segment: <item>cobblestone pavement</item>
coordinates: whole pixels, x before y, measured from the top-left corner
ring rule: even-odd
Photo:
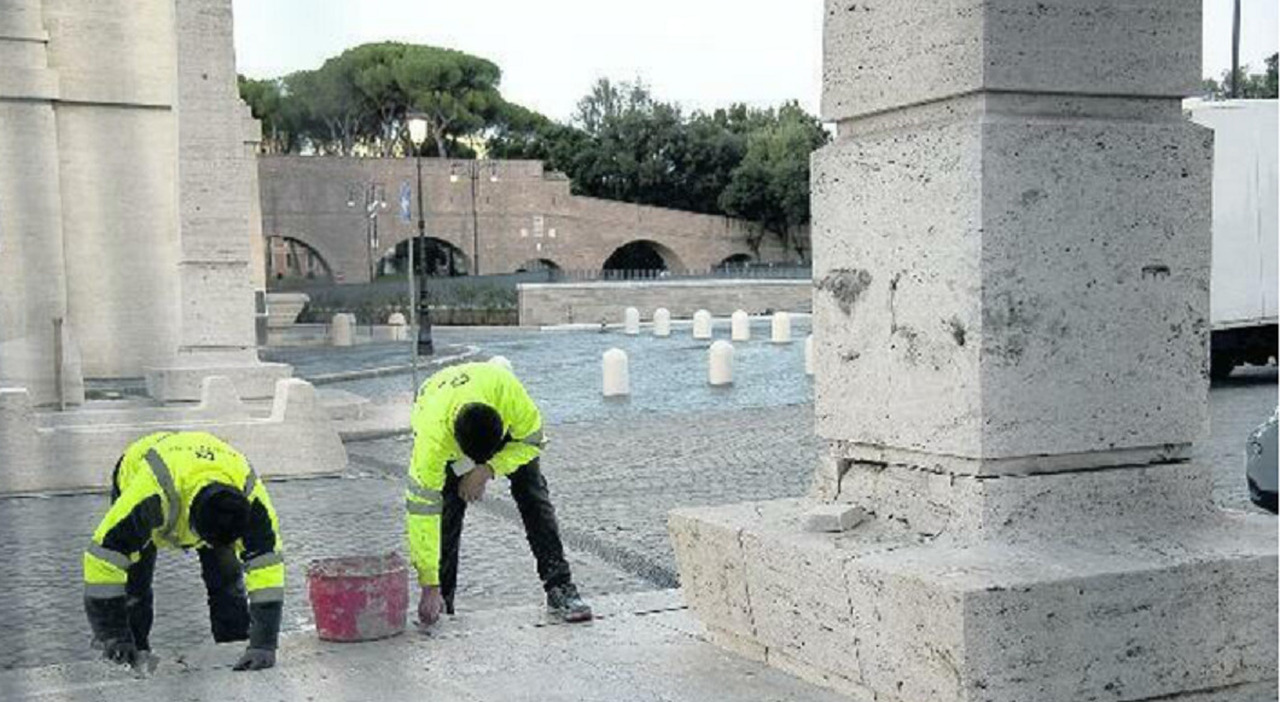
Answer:
[[[657,413],[632,404],[617,413],[553,425],[544,464],[577,580],[588,595],[632,592],[674,585],[675,569],[665,530],[665,514],[674,507],[793,496],[805,492],[817,452],[809,404],[770,407]],[[0,499],[0,537],[8,562],[0,575],[0,668],[24,667],[92,657],[82,610],[79,559],[86,539],[107,506],[104,495]],[[289,591],[285,625],[292,630],[306,626],[311,619],[304,591],[304,564],[315,557],[400,549],[403,541],[401,476],[410,448],[406,438],[350,444],[352,467],[342,478],[274,483],[269,488],[281,514],[289,560]],[[457,606],[464,612],[538,602],[542,596],[511,499],[500,489],[493,489],[487,500],[467,514]],[[1249,509],[1242,473],[1243,438],[1276,407],[1276,369],[1246,369],[1211,391],[1212,437],[1199,447],[1197,456],[1214,475],[1216,500],[1226,508]],[[159,649],[207,642],[207,621],[195,554],[166,553],[161,556],[157,577],[157,621],[153,640]]]

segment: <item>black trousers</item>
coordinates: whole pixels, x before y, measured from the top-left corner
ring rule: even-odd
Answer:
[[[536,560],[538,574],[545,590],[572,582],[570,568],[565,559],[554,508],[547,483],[539,468],[539,460],[535,459],[509,475],[510,491],[519,511],[529,546]],[[460,478],[454,474],[450,466],[446,468],[446,477],[443,493],[440,575],[441,592],[448,613],[453,614],[453,602],[456,589],[459,551],[464,518],[467,504],[459,494]]]
[[[249,636],[250,618],[242,564],[231,547],[213,548],[198,548],[202,577],[205,585],[212,633],[215,641],[220,643],[247,640]],[[148,544],[141,553],[141,558],[128,569],[126,585],[126,602],[127,618],[135,644],[142,650],[149,650],[149,637],[154,617],[153,583],[157,551],[154,544]],[[120,492],[113,475],[112,503],[118,499]]]

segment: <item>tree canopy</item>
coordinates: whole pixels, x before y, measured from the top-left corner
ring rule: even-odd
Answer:
[[[1273,54],[1264,60],[1265,68],[1264,73],[1252,73],[1249,65],[1240,66],[1237,74],[1239,79],[1238,97],[1242,99],[1277,99],[1280,95],[1277,66],[1280,54]],[[1223,70],[1220,79],[1207,78],[1203,82],[1203,90],[1206,96],[1216,99],[1228,99],[1231,94],[1231,69]]]

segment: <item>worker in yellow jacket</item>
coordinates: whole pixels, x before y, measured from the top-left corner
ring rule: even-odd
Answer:
[[[216,437],[203,432],[162,432],[146,436],[130,445],[116,464],[112,480],[111,507],[93,535],[83,557],[86,611],[96,641],[109,661],[136,666],[141,652],[149,651],[149,636],[153,618],[152,584],[157,548],[197,549],[207,592],[213,638],[216,642],[249,641],[247,650],[234,666],[236,670],[260,670],[274,665],[283,601],[284,573],[277,517],[266,490],[243,455]]]
[[[423,626],[434,625],[443,610],[452,615],[457,577],[458,551],[466,505],[483,497],[487,482],[500,475],[508,479],[546,595],[549,612],[565,621],[576,622],[592,619],[592,612],[572,583],[546,481],[539,468],[539,458],[543,437],[540,411],[511,370],[495,363],[469,363],[446,368],[426,380],[420,387],[412,413],[414,441],[406,498],[407,526],[411,558],[422,589],[418,619]]]

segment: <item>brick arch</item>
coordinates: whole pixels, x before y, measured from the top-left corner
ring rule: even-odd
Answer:
[[[632,270],[655,269],[678,271],[686,269],[684,261],[671,247],[653,239],[633,239],[616,248],[605,258],[600,267],[604,270]]]
[[[309,269],[323,271],[323,277],[335,280],[340,279],[343,271],[339,266],[340,262],[327,252],[319,243],[304,236],[299,236],[289,233],[277,233],[265,237],[268,272],[270,278],[288,277],[295,268],[304,276]],[[295,260],[300,253],[304,253],[314,258],[318,265],[314,267],[310,261]]]

